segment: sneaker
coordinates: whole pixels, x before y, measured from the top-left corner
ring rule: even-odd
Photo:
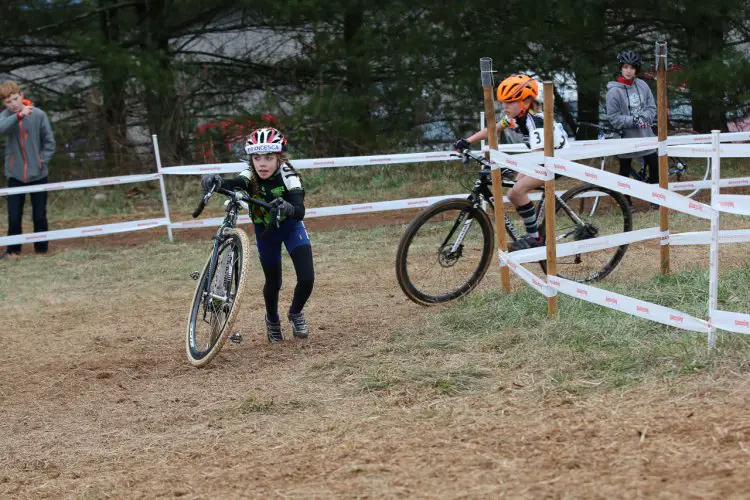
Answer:
[[[309,328],[302,312],[296,314],[288,313],[288,318],[292,326],[293,336],[297,338],[307,338],[309,334]]]
[[[274,322],[270,322],[266,315],[265,320],[266,325],[268,341],[272,343],[275,343],[283,341],[282,329],[280,321]]]
[[[516,241],[510,242],[508,246],[510,252],[543,246],[544,246],[544,240],[541,236],[537,237],[526,235],[525,237],[520,239]]]

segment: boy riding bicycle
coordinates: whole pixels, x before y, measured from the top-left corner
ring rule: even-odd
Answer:
[[[541,149],[529,139],[533,131],[544,127],[544,118],[537,100],[539,94],[538,83],[527,75],[516,74],[507,78],[500,83],[497,90],[497,99],[502,102],[505,115],[496,125],[496,132],[501,132],[507,128],[522,135],[524,143],[531,149]],[[543,185],[545,181],[518,173],[515,184],[508,192],[508,198],[523,220],[527,236],[509,244],[509,251],[513,251],[543,246],[545,241],[539,232],[536,210],[528,195]],[[469,149],[471,143],[488,137],[488,132],[486,128],[465,139],[459,139],[453,147],[459,151]],[[567,136],[559,123],[554,123],[555,148],[565,147],[567,141]]]
[[[313,259],[310,240],[303,222],[305,213],[303,188],[299,176],[284,153],[287,149],[287,140],[281,132],[271,126],[253,131],[246,141],[245,150],[249,157],[249,167],[232,179],[224,179],[216,174],[204,176],[200,181],[205,192],[214,187],[232,190],[241,189],[247,191],[253,198],[261,198],[270,203],[278,213],[278,226],[266,231],[271,221],[271,215],[268,209],[253,205],[251,211],[260,261],[265,277],[263,292],[266,309],[265,323],[269,342],[275,343],[283,340],[282,328],[278,312],[279,293],[282,285],[281,248],[283,242],[293,262],[297,278],[297,283],[287,317],[291,323],[293,336],[299,338],[308,338],[309,329],[302,311],[312,292],[314,281]]]

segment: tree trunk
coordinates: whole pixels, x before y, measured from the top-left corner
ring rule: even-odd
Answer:
[[[125,112],[126,106],[125,100],[126,94],[125,87],[126,77],[118,67],[118,63],[106,58],[100,64],[101,91],[104,140],[104,150],[107,160],[117,171],[122,167],[124,160],[123,155],[127,139]],[[120,42],[120,33],[117,16],[118,10],[112,10],[103,10],[99,17],[100,30],[104,43],[113,47]],[[113,0],[99,0],[100,8],[113,5]]]

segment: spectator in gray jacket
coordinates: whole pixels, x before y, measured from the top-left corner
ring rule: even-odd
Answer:
[[[5,174],[8,179],[8,187],[29,186],[48,183],[48,164],[55,150],[56,144],[48,117],[41,109],[33,107],[33,103],[25,99],[17,83],[9,81],[0,84],[0,97],[6,109],[0,113],[0,133],[6,137],[5,150]],[[8,195],[8,236],[22,234],[22,219],[25,194]],[[30,193],[34,232],[46,232],[48,228],[46,210],[47,192]],[[21,244],[8,246],[7,250],[2,256],[20,256]],[[48,249],[48,241],[34,242],[35,253],[46,253]]]
[[[619,131],[622,138],[649,137],[655,136],[652,129],[656,116],[656,104],[652,93],[646,82],[636,77],[642,63],[641,55],[631,50],[623,50],[618,55],[618,61],[621,66],[621,73],[617,80],[608,83],[606,99],[607,117],[612,127]],[[658,155],[655,150],[618,155],[619,163],[619,174],[626,177],[631,176],[634,172],[632,168],[632,158],[643,158],[648,168],[648,183],[659,183]]]

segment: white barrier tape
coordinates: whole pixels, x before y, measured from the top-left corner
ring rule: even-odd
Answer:
[[[711,187],[711,180],[704,180],[702,181],[684,181],[672,183],[667,184],[670,191],[691,191],[697,189],[707,189]]]
[[[668,146],[668,152],[669,156],[703,158],[707,158],[712,156],[714,149],[710,146],[696,147],[698,146]],[[719,149],[719,153],[722,158],[746,158],[750,157],[750,145],[742,144],[722,144]]]
[[[567,160],[559,158],[547,158],[546,165],[549,170],[593,184],[609,188],[621,193],[630,195],[692,215],[702,218],[709,219],[716,212],[709,206],[686,197],[654,185],[623,177],[612,173],[589,167]]]
[[[163,175],[202,175],[211,174],[234,173],[238,173],[247,168],[249,166],[244,162],[234,162],[232,163],[209,164],[177,166],[167,167],[162,167],[161,171]]]
[[[469,194],[455,194],[429,197],[386,201],[336,206],[326,207],[307,208],[305,212],[305,218],[311,218],[341,215],[347,215],[405,209],[423,208],[429,206],[438,201],[451,198],[466,199]],[[170,227],[179,229],[218,226],[223,221],[223,217],[171,223]],[[251,223],[250,219],[247,215],[238,217],[238,223]]]
[[[724,330],[744,334],[750,334],[750,315],[746,314],[732,312],[713,309],[710,312],[710,321],[712,326]]]
[[[669,189],[672,191],[683,191],[699,189],[707,189],[711,187],[711,180],[702,180],[700,181],[686,181],[671,183],[669,183]],[[720,179],[719,183],[720,187],[737,187],[750,186],[750,177],[743,177],[741,178]]]
[[[554,175],[541,165],[535,164],[535,162],[527,160],[528,156],[527,154],[511,156],[500,152],[491,150],[490,155],[491,161],[493,165],[493,169],[502,168],[508,168],[519,173],[542,180],[550,180],[554,179]]]
[[[138,175],[122,176],[62,182],[0,189],[0,196],[5,196],[28,193],[72,189],[88,187],[98,187],[157,180],[159,179],[160,173]]]
[[[667,148],[667,141],[659,141],[658,144],[658,155],[661,156],[666,156],[668,155]]]
[[[587,253],[620,246],[637,242],[663,237],[659,227],[650,228],[593,238],[584,240],[565,243],[556,245],[557,258]],[[512,252],[512,260],[519,264],[546,260],[546,246]]]
[[[571,160],[584,159],[645,151],[657,150],[657,138],[614,139],[601,141],[599,145],[589,147],[579,148],[572,147],[560,149],[555,151],[555,156]]]
[[[44,241],[48,241],[81,237],[94,236],[117,233],[149,229],[167,225],[167,218],[161,218],[159,219],[150,219],[86,227],[65,229],[45,232],[16,235],[12,236],[0,237],[0,246],[23,244]]]
[[[692,331],[708,333],[708,322],[671,308],[636,299],[558,277],[550,277],[549,282],[552,287],[557,288],[563,293],[598,305],[630,314],[635,316],[654,321],[670,326]]]
[[[750,158],[750,145],[746,144],[723,144],[720,148],[720,156],[724,158]]]
[[[712,139],[712,134],[699,134],[675,136],[671,136],[667,138],[668,145],[679,145],[695,143],[711,143]],[[720,142],[724,143],[727,142],[733,142],[750,141],[750,132],[728,132],[720,134]]]
[[[699,232],[689,232],[673,234],[670,237],[670,245],[709,245],[711,242],[711,231],[701,231]],[[719,243],[722,244],[750,242],[750,230],[721,230],[719,233]]]
[[[528,284],[547,297],[555,296],[557,292],[552,288],[545,281],[526,269],[514,260],[510,258],[508,253],[498,250],[499,261],[501,266],[506,265],[520,278]]]
[[[721,194],[716,196],[712,202],[713,207],[719,211],[724,212],[741,215],[750,215],[750,195],[737,195]]]
[[[666,230],[660,233],[660,245],[662,246],[671,244],[670,235],[670,234],[669,230]]]

